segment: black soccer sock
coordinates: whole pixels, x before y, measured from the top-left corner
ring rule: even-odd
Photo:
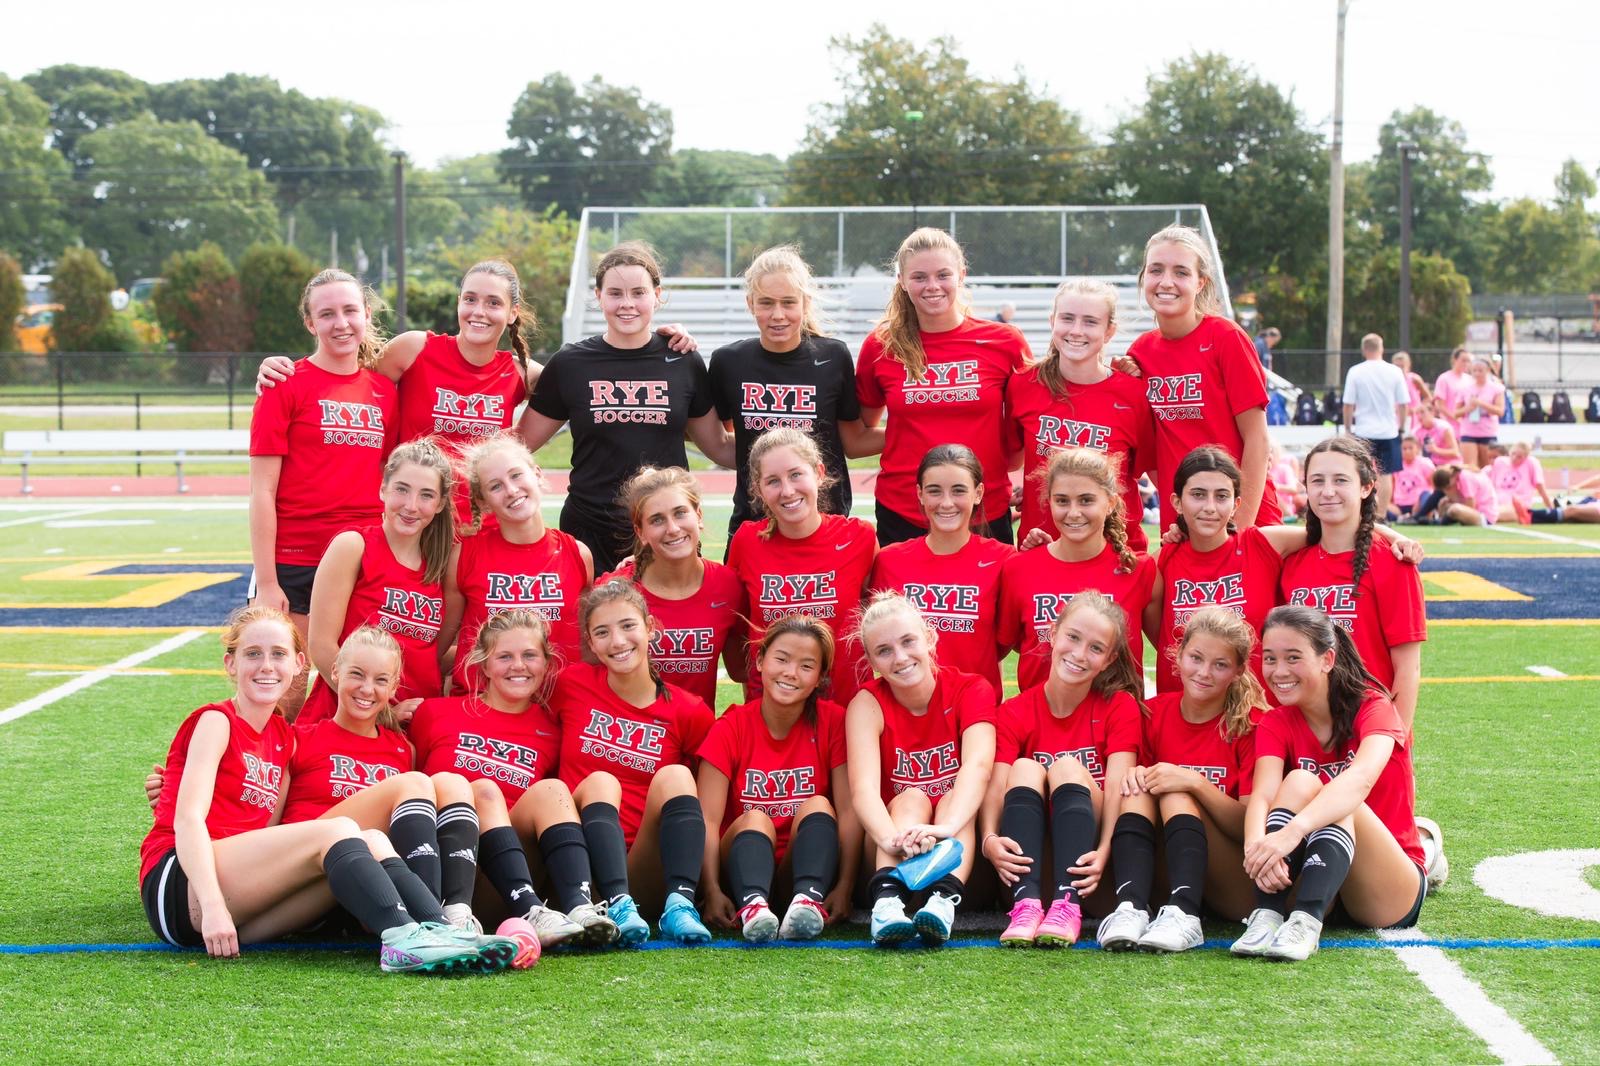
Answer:
[[[1430,516],[1443,502],[1446,496],[1444,492],[1433,490],[1429,490],[1422,498],[1412,512],[1413,521],[1421,522]]]
[[[445,923],[445,917],[439,900],[430,893],[419,876],[397,857],[390,857],[380,860],[380,864],[392,883],[406,909],[415,921]]]
[[[323,859],[323,870],[335,899],[371,932],[380,934],[389,929],[409,924],[416,920],[408,911],[388,873],[371,854],[365,841],[357,836],[337,841],[326,852]]]
[[[1253,890],[1256,898],[1256,908],[1265,908],[1286,916],[1290,889],[1268,894],[1258,887]],[[1265,823],[1265,832],[1270,833],[1287,826],[1296,812],[1283,808],[1273,808],[1268,813]],[[1291,884],[1298,876],[1305,849],[1303,843],[1286,859]]]
[[[793,830],[790,843],[795,894],[803,894],[820,904],[837,880],[840,857],[837,824],[833,815],[823,812],[814,812],[803,819]]]
[[[1079,856],[1095,849],[1096,843],[1096,825],[1091,794],[1087,787],[1073,783],[1059,785],[1051,794],[1051,834],[1055,888],[1050,899],[1063,898],[1072,903],[1081,902],[1078,890],[1071,885],[1072,877],[1068,868],[1077,865]]]
[[[551,826],[539,835],[538,844],[557,899],[562,910],[568,913],[580,906],[592,902],[592,877],[589,854],[582,825],[576,822],[562,822]]]
[[[1208,845],[1203,823],[1195,815],[1179,814],[1164,821],[1165,852],[1169,879],[1171,887],[1168,903],[1192,916],[1199,917],[1208,857]],[[1117,877],[1124,876],[1119,865]]]
[[[1329,825],[1310,834],[1305,840],[1305,853],[1294,907],[1321,921],[1345,880],[1353,863],[1354,843],[1352,835],[1340,825]]]
[[[490,882],[503,898],[513,916],[523,916],[533,907],[543,905],[533,885],[530,870],[522,844],[515,831],[509,826],[500,826],[485,831],[480,835],[479,864]]]
[[[892,898],[897,900],[904,906],[909,900],[909,891],[903,882],[894,874],[894,867],[884,867],[877,870],[871,877],[868,887],[868,893],[875,905],[879,899]]]
[[[617,808],[609,803],[598,802],[586,805],[580,813],[582,827],[594,876],[594,887],[601,899],[610,900],[629,892],[627,864],[627,847]]]
[[[444,904],[470,904],[476,880],[479,824],[475,808],[469,803],[453,803],[438,811],[438,840],[442,867],[441,882],[442,892],[440,898]]]
[[[1538,508],[1530,509],[1530,517],[1533,524],[1549,524],[1558,523],[1563,520],[1563,510],[1560,506],[1552,508]]]
[[[746,830],[737,834],[730,843],[725,869],[736,909],[742,908],[758,898],[765,899],[769,896],[775,869],[774,843],[762,831]]]
[[[1032,863],[1012,887],[1012,901],[1041,898],[1043,844],[1045,831],[1045,812],[1044,797],[1030,788],[1014,787],[1006,791],[999,822],[999,834],[1016,841],[1025,857],[1032,859]]]
[[[1131,903],[1135,908],[1148,914],[1155,867],[1155,827],[1147,816],[1133,812],[1123,812],[1119,817],[1114,827],[1111,845],[1111,855],[1118,883],[1115,887],[1117,901]]]
[[[441,891],[441,868],[439,842],[437,832],[437,812],[433,802],[425,799],[411,799],[403,802],[394,809],[389,826],[388,835],[399,856],[418,876],[437,899]]]
[[[935,893],[949,897],[960,895],[965,887],[963,882],[954,872],[944,876],[928,888],[930,896]]]
[[[668,893],[679,893],[691,902],[695,900],[706,844],[706,831],[703,813],[698,798],[691,795],[680,795],[667,800],[661,808],[659,832],[660,855],[665,889]]]

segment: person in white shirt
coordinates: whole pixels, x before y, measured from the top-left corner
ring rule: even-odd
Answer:
[[[1380,515],[1387,514],[1393,490],[1393,473],[1401,467],[1400,438],[1406,428],[1410,397],[1403,371],[1383,359],[1383,337],[1369,333],[1361,341],[1362,362],[1351,368],[1346,377],[1343,393],[1343,423],[1345,431],[1365,440],[1371,449],[1379,469],[1377,510]]]

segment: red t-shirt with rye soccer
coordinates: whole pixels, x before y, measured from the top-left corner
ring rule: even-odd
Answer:
[[[282,463],[276,494],[275,562],[313,567],[319,563],[329,541],[342,529],[367,525],[381,518],[380,492],[383,463],[397,440],[397,386],[379,373],[363,369],[344,376],[320,369],[307,358],[297,362],[293,376],[258,397],[251,417],[250,456],[281,456]]]
[[[474,697],[448,697],[425,700],[419,705],[409,725],[409,733],[416,750],[416,768],[429,775],[447,771],[457,773],[470,780],[487,779],[499,785],[508,807],[513,806],[530,786],[554,775],[559,751],[559,728],[549,712],[536,702],[520,714],[502,712]]]
[[[466,663],[483,623],[492,615],[508,609],[524,608],[542,617],[549,624],[551,651],[565,664],[582,659],[579,619],[579,600],[588,580],[588,573],[575,537],[551,527],[540,540],[529,544],[511,543],[497,526],[462,539],[457,560],[456,587],[465,600],[453,673],[454,690],[467,692],[476,687],[477,679],[467,677]]]
[[[413,769],[413,754],[405,736],[398,731],[379,726],[374,736],[366,737],[347,730],[330,718],[309,727],[296,726],[296,749],[289,765],[290,782],[281,821],[285,824],[316,819],[336,805],[366,788]]]
[[[960,766],[963,734],[971,725],[996,722],[996,696],[990,685],[980,677],[941,667],[927,711],[917,714],[904,707],[894,695],[891,685],[879,676],[872,679],[862,688],[878,702],[883,716],[883,730],[880,736],[880,795],[885,804],[910,787],[922,790],[935,804],[953,788]]]
[[[1162,580],[1162,600],[1156,664],[1157,691],[1174,693],[1183,687],[1168,653],[1181,642],[1183,631],[1193,613],[1204,606],[1217,606],[1231,609],[1245,620],[1258,636],[1267,614],[1277,602],[1277,589],[1282,557],[1256,526],[1229,536],[1220,547],[1207,552],[1197,551],[1190,540],[1163,546],[1158,564]],[[1261,678],[1260,641],[1251,650],[1250,669]]]
[[[1255,754],[1255,734],[1252,730],[1233,740],[1224,739],[1220,727],[1220,717],[1203,723],[1190,723],[1181,714],[1182,692],[1168,692],[1146,701],[1149,712],[1143,723],[1143,741],[1138,760],[1145,767],[1164,762],[1194,770],[1203,776],[1227,797],[1238,799],[1248,796],[1252,791]]]
[[[825,514],[818,529],[805,538],[789,538],[774,530],[768,539],[760,535],[769,523],[766,519],[746,523],[737,530],[730,545],[728,563],[744,584],[750,619],[750,666],[746,688],[747,698],[760,696],[760,683],[754,668],[754,653],[768,622],[792,614],[809,614],[828,625],[836,639],[835,661],[828,698],[845,705],[860,687],[858,668],[861,659],[859,646],[846,640],[876,553],[876,535],[871,524],[856,518]]]
[[[717,831],[720,837],[741,814],[754,810],[770,816],[777,832],[776,849],[778,863],[783,860],[796,812],[805,801],[817,795],[831,796],[831,772],[847,762],[842,706],[819,699],[815,723],[802,716],[782,739],[773,737],[761,713],[761,699],[748,703],[728,708],[710,729],[698,752],[699,758],[728,777],[728,795],[721,824]]]
[[[1379,683],[1392,690],[1395,675],[1390,653],[1392,646],[1426,640],[1426,614],[1419,568],[1395,559],[1388,544],[1376,536],[1368,552],[1368,565],[1357,590],[1351,587],[1354,551],[1331,554],[1319,545],[1311,545],[1285,558],[1280,581],[1281,602],[1319,609],[1350,633],[1365,666]]]
[[[731,634],[742,629],[745,614],[743,584],[731,567],[705,559],[702,586],[695,594],[681,599],[669,599],[653,593],[644,584],[635,582],[659,628],[651,640],[651,662],[663,678],[688,690],[710,706],[715,705],[720,659]],[[597,586],[614,577],[635,580],[632,562],[596,579]]]
[[[1156,563],[1147,555],[1137,554],[1132,572],[1120,573],[1121,559],[1108,544],[1099,556],[1083,562],[1064,562],[1055,558],[1047,547],[1018,552],[1003,568],[998,638],[1003,645],[1018,648],[1017,685],[1023,691],[1043,682],[1049,671],[1052,628],[1060,612],[1077,592],[1093,589],[1111,598],[1124,612],[1130,647],[1135,663],[1143,665],[1142,615],[1151,595]]]
[[[1014,547],[985,537],[973,536],[961,550],[951,555],[935,555],[924,537],[889,545],[878,553],[870,585],[874,590],[899,590],[917,607],[938,636],[937,651],[940,664],[984,677],[998,693],[1001,689],[999,662],[1006,650],[996,640],[1002,565],[1016,553]]]
[[[1138,363],[1145,378],[1146,394],[1154,414],[1158,495],[1161,502],[1161,528],[1166,529],[1176,518],[1170,499],[1172,479],[1182,459],[1201,444],[1215,444],[1224,448],[1237,462],[1242,462],[1243,440],[1235,419],[1240,413],[1267,405],[1266,375],[1250,337],[1235,324],[1220,317],[1206,315],[1195,329],[1181,339],[1167,340],[1155,329],[1138,337],[1127,352]],[[1260,507],[1252,522],[1241,514],[1240,523],[1262,526],[1278,524],[1281,514],[1275,490],[1270,480],[1266,480]]]
[[[857,396],[862,407],[886,409],[886,440],[876,490],[877,501],[912,524],[926,528],[916,494],[916,469],[929,449],[938,443],[959,442],[971,447],[983,466],[985,486],[985,520],[1004,518],[1009,512],[1010,489],[1003,426],[1006,381],[1031,357],[1027,342],[1014,326],[969,317],[951,331],[919,334],[928,362],[923,382],[908,382],[906,366],[888,355],[876,335],[869,335],[863,344],[856,369]]]
[[[1141,738],[1140,712],[1134,699],[1125,692],[1114,693],[1109,699],[1090,691],[1068,715],[1057,718],[1050,710],[1042,683],[1026,690],[1002,704],[998,711],[996,765],[1009,765],[1020,758],[1032,758],[1047,768],[1060,758],[1074,757],[1089,771],[1097,785],[1103,789],[1110,754],[1138,751]]]

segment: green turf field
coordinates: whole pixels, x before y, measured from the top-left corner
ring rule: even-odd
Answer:
[[[559,1061],[996,1061],[1479,1062],[1550,1057],[1563,1062],[1600,1062],[1600,851],[1592,851],[1570,897],[1578,917],[1550,917],[1494,898],[1473,882],[1483,859],[1560,849],[1600,849],[1600,600],[1600,529],[1425,530],[1432,617],[1417,724],[1418,808],[1444,825],[1453,878],[1422,911],[1423,976],[1368,930],[1329,933],[1322,954],[1299,967],[1239,962],[1218,948],[1237,928],[1208,922],[1208,947],[1176,958],[1000,951],[989,932],[957,927],[958,947],[891,954],[860,946],[860,927],[830,933],[832,947],[745,949],[731,939],[714,948],[548,958],[531,972],[449,982],[380,975],[373,950],[252,950],[230,963],[191,953],[110,949],[153,941],[137,900],[137,847],[150,818],[139,783],[189,709],[227,693],[213,627],[188,620],[122,630],[127,618],[231,589],[246,567],[242,500],[171,501],[0,501],[0,924],[0,1044],[19,1062],[504,1060]],[[708,552],[720,555],[726,505],[710,507]],[[96,950],[21,955],[19,948],[83,944]],[[59,685],[87,683],[79,691],[42,703]],[[21,718],[7,711],[41,702]]]

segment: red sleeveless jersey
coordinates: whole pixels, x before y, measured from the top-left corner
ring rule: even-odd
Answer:
[[[499,785],[509,809],[535,783],[555,775],[559,750],[558,726],[545,708],[536,703],[520,714],[501,712],[474,697],[450,697],[422,701],[409,724],[417,768],[430,775],[450,770],[470,780],[487,779]]]
[[[340,644],[361,625],[372,625],[387,631],[402,648],[402,672],[394,701],[438,696],[443,691],[437,644],[443,611],[442,585],[423,581],[423,569],[406,567],[395,558],[381,526],[370,526],[359,530],[365,544],[357,578],[350,597],[339,637]],[[337,709],[337,695],[318,675],[296,722],[303,727],[331,718]]]
[[[512,543],[495,527],[461,540],[456,576],[457,587],[465,599],[453,676],[456,691],[472,692],[478,679],[468,679],[465,664],[480,628],[490,615],[512,608],[527,608],[545,619],[551,629],[551,650],[568,664],[582,660],[578,603],[587,581],[587,572],[576,540],[569,534],[550,527],[539,541],[529,544]]]
[[[670,599],[656,595],[641,583],[636,583],[661,631],[651,640],[650,659],[662,678],[689,691],[711,707],[715,705],[720,659],[731,634],[743,625],[745,595],[742,583],[730,567],[707,559],[700,591],[684,599]],[[634,580],[634,568],[630,563],[596,580],[598,585],[613,577]]]
[[[344,800],[370,786],[412,769],[412,752],[404,736],[396,730],[379,727],[375,736],[367,737],[349,731],[330,718],[307,728],[296,727],[296,749],[289,763],[290,780],[282,820],[285,824],[316,819]]]
[[[267,826],[278,803],[284,769],[293,755],[295,743],[292,728],[282,716],[273,714],[258,733],[238,714],[232,699],[198,708],[182,722],[166,756],[162,789],[155,810],[155,819],[141,846],[140,882],[175,843],[174,820],[178,793],[187,761],[191,739],[200,717],[215,710],[228,716],[231,735],[217,767],[211,804],[206,816],[207,833],[214,841]]]
[[[938,657],[941,665],[984,677],[997,693],[1001,691],[1000,660],[1007,651],[997,643],[996,625],[999,614],[1000,585],[1003,564],[1016,552],[1013,547],[985,537],[973,536],[961,550],[951,555],[935,555],[923,537],[887,546],[878,553],[870,586],[875,590],[894,590],[904,593],[938,635]]]

